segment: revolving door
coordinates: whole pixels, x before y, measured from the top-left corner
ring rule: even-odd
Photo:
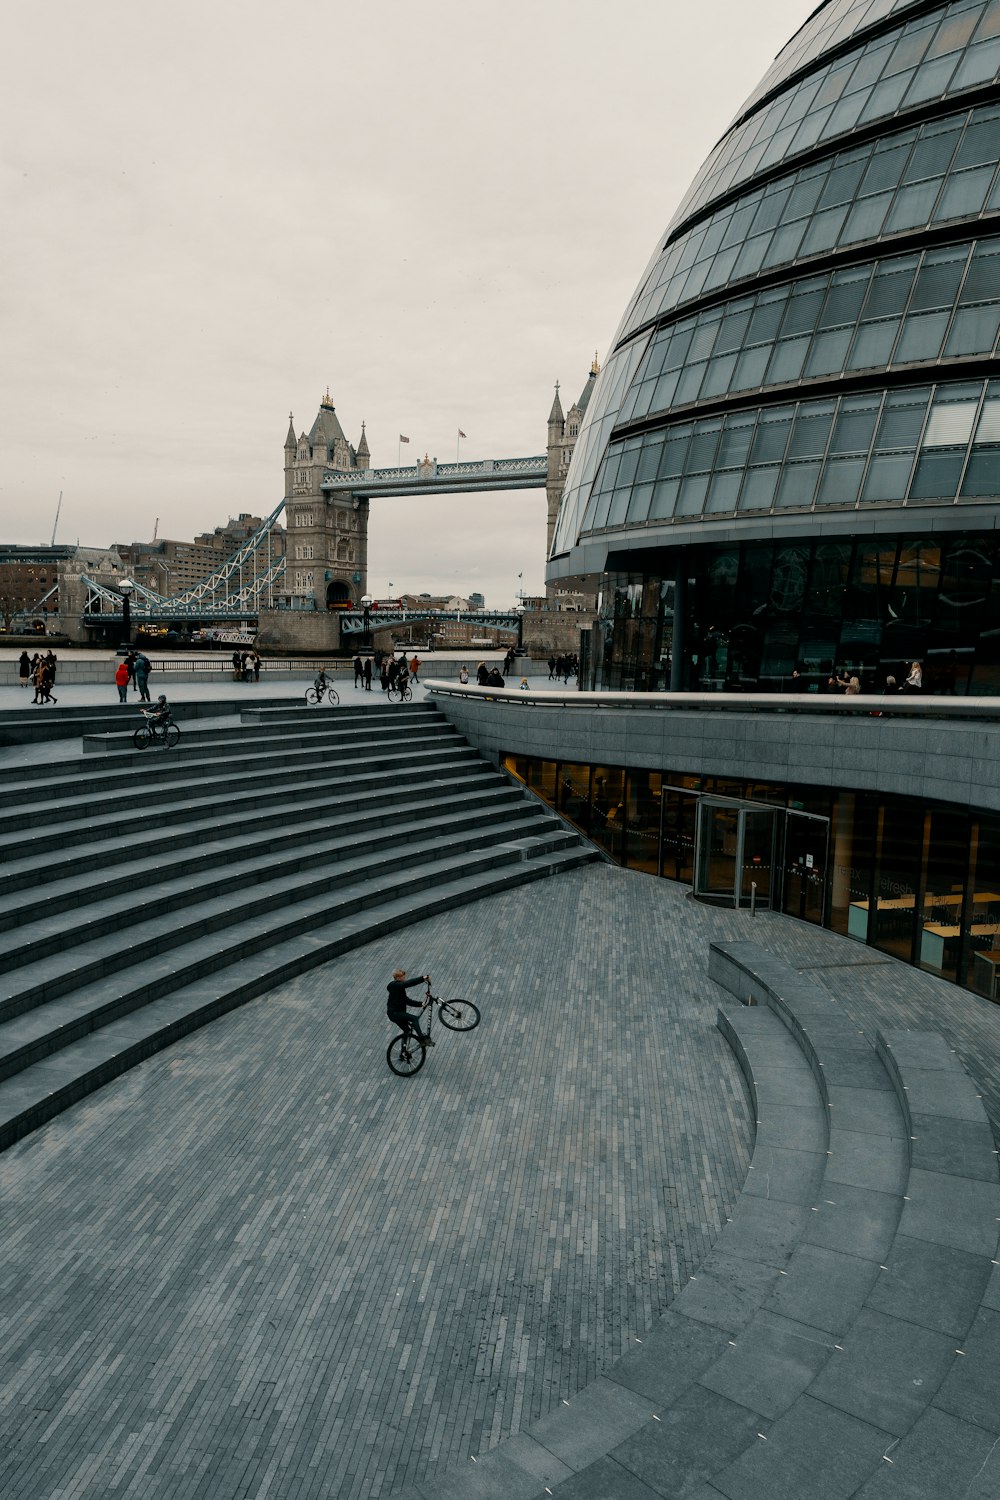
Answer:
[[[708,794],[698,798],[693,889],[698,899],[729,906],[771,908],[774,897],[774,876],[779,820],[785,810],[763,804],[748,803]]]

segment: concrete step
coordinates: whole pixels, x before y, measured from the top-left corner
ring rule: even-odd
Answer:
[[[490,843],[546,837],[557,831],[571,838],[560,821],[523,800],[485,815],[483,809],[437,804],[434,810],[401,808],[383,813],[365,828],[352,818],[349,832],[334,833],[326,823],[313,827],[314,843],[299,841],[279,855],[269,843],[229,839],[210,846],[200,841],[196,863],[179,854],[154,869],[144,868],[141,877],[114,871],[93,883],[85,898],[61,902],[29,900],[6,911],[0,938],[0,960],[8,972],[106,933],[120,934],[124,922],[141,930],[145,924],[203,904],[208,892],[213,903],[229,892],[252,892],[252,898],[275,902],[276,883],[292,875],[300,882],[308,872],[318,867],[328,871],[346,859],[353,865],[387,849],[403,864],[430,839],[446,841],[456,851]],[[74,913],[71,928],[56,919],[68,908]],[[301,886],[291,883],[291,899]],[[257,895],[263,883],[267,894]]]
[[[154,788],[148,797],[142,793],[143,808],[126,813],[122,809],[123,799],[115,794],[92,798],[81,797],[5,817],[5,848],[15,858],[25,840],[16,836],[37,829],[51,843],[51,829],[57,820],[60,843],[85,841],[99,818],[112,822],[121,835],[189,814],[193,808],[224,801],[235,809],[267,795],[268,788],[274,785],[274,774],[247,777],[248,791],[242,792],[233,790],[244,783],[233,776],[223,778],[221,787],[199,779],[195,789],[183,782],[166,791],[161,803]],[[460,744],[447,749],[429,748],[408,752],[379,751],[372,757],[361,755],[357,760],[339,762],[334,766],[311,764],[295,771],[300,788],[321,786],[337,776],[350,778],[360,790],[379,772],[391,772],[394,776],[412,778],[422,770],[476,763],[478,757],[472,747]]]
[[[397,723],[413,726],[427,720],[451,727],[435,705],[422,703],[366,709],[304,709],[300,715],[289,714],[285,722],[258,721],[241,715],[238,729],[219,724],[181,724],[181,736],[172,754],[184,754],[195,748],[228,741],[236,734],[250,742],[273,736],[276,730],[284,730],[288,743],[298,739],[305,744],[318,736],[384,724],[391,724],[394,716]],[[83,736],[82,747],[86,756],[137,755],[146,758],[149,752],[136,750],[133,743],[134,730],[143,722],[138,714],[124,729],[111,733]]]
[[[55,769],[45,786],[45,812],[75,800],[143,787],[148,795],[162,785],[217,781],[254,767],[262,773],[289,769],[297,765],[329,765],[360,759],[374,761],[381,752],[397,755],[403,751],[452,746],[471,750],[456,732],[431,726],[403,737],[388,730],[369,737],[322,737],[314,744],[285,743],[280,736],[270,738],[264,745],[252,747],[230,738],[214,749],[204,746],[195,760],[158,751],[115,759],[128,761],[127,766],[102,774],[88,774],[90,762],[75,763]],[[9,782],[0,791],[0,806],[9,810],[4,825],[14,827],[26,800],[32,806],[39,805],[36,783]]]
[[[526,859],[516,843],[487,835],[481,827],[457,840],[446,834],[430,835],[344,859],[305,875],[297,871],[272,879],[264,878],[258,864],[254,884],[216,892],[200,887],[149,893],[127,915],[116,917],[117,927],[102,919],[96,933],[65,931],[56,919],[51,920],[45,951],[18,966],[10,964],[0,980],[0,1023],[107,974],[118,974],[141,964],[147,956],[163,954],[200,942],[207,934],[221,947],[226,929],[239,928],[249,907],[255,908],[255,931],[264,941],[273,926],[300,920],[294,913],[313,910],[317,901],[337,899],[378,879],[402,879],[414,890],[422,889],[423,876],[413,871],[439,859],[464,857],[475,867]],[[8,934],[13,947],[17,936]]]
[[[21,891],[31,893],[49,883],[60,883],[79,900],[81,876],[132,860],[141,868],[155,858],[183,850],[191,857],[191,848],[234,835],[241,843],[247,836],[266,837],[273,847],[298,840],[300,831],[318,822],[327,829],[330,821],[374,806],[387,807],[387,795],[399,787],[395,771],[374,774],[363,789],[351,778],[335,776],[311,786],[307,802],[296,792],[253,797],[207,814],[197,814],[177,824],[150,824],[124,843],[117,831],[109,834],[105,820],[99,820],[97,837],[56,852],[49,850],[47,833],[34,835],[29,853],[6,860],[0,878],[0,894],[7,902]],[[523,798],[518,788],[499,782],[482,761],[468,761],[408,784],[406,796],[412,806],[441,797],[458,800],[475,798],[486,803]],[[387,817],[396,815],[390,806]]]

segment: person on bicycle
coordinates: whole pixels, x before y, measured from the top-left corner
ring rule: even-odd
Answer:
[[[326,693],[328,685],[325,672],[325,668],[321,666],[314,681],[314,686],[317,694],[320,698]]]
[[[410,1015],[406,1007],[423,1010],[427,1001],[409,1001],[406,993],[407,989],[419,984],[430,984],[430,975],[424,975],[407,980],[405,969],[398,969],[393,972],[393,977],[387,987],[387,1016],[406,1034],[414,1036],[425,1046],[435,1045],[432,1039],[421,1031],[417,1018]]]
[[[159,729],[172,722],[171,711],[165,694],[160,693],[153,707],[145,714],[152,728]]]

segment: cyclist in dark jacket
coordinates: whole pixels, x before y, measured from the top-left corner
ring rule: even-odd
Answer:
[[[413,1035],[425,1045],[434,1046],[433,1040],[421,1031],[417,1018],[410,1015],[406,1008],[423,1009],[423,1001],[409,1001],[406,993],[407,989],[416,985],[430,982],[430,975],[419,976],[406,981],[406,970],[397,969],[387,987],[387,1016],[406,1034]]]

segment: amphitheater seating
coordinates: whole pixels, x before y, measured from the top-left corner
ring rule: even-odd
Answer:
[[[1,770],[0,795],[6,838],[0,885],[0,1148],[6,1147],[76,1100],[182,1035],[280,983],[381,934],[477,898],[568,869],[599,855],[545,807],[490,767],[430,704],[308,710],[286,704],[271,710],[256,707],[239,718],[185,721],[178,749],[136,751],[122,728],[84,736],[82,755]]]

